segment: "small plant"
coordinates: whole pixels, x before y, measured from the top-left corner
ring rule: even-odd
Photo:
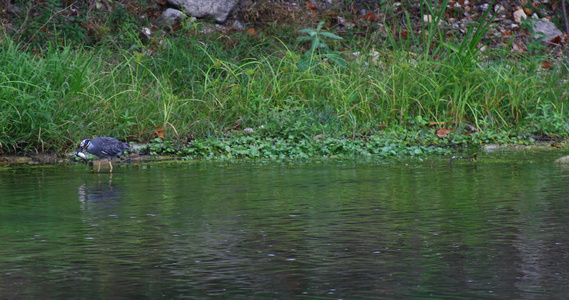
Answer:
[[[323,39],[328,38],[338,40],[344,40],[341,37],[332,33],[322,30],[322,28],[325,22],[321,20],[318,24],[316,29],[302,29],[297,32],[301,33],[305,33],[310,36],[302,36],[297,38],[297,41],[302,42],[308,41],[312,44],[310,48],[299,61],[297,65],[301,70],[306,70],[314,66],[316,63],[324,58],[330,59],[341,67],[345,67],[346,63],[339,53],[329,48],[326,44]]]
[[[567,117],[561,104],[559,108],[551,103],[540,103],[534,113],[529,113],[526,119],[530,124],[533,129],[533,133],[549,137],[560,136],[565,137],[569,136],[569,126],[567,123]]]
[[[543,53],[546,51],[547,47],[544,41],[547,43],[545,34],[535,31],[536,27],[535,19],[526,18],[522,20],[521,27],[531,33],[532,36],[537,34],[538,38],[532,38],[528,39],[526,46],[529,55],[533,57],[534,55],[539,60],[544,60]]]

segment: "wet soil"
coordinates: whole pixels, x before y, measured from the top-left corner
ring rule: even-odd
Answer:
[[[90,159],[86,161],[74,156],[74,153],[70,153],[65,156],[55,154],[39,153],[38,154],[23,156],[0,156],[0,167],[5,167],[23,165],[55,165],[78,164],[87,163],[91,165],[101,164],[102,166],[107,164],[106,158],[102,160]],[[480,151],[484,152],[507,151],[541,151],[565,149],[569,149],[569,140],[562,142],[539,142],[533,145],[507,145],[491,144],[483,146]],[[149,155],[132,154],[124,156],[118,161],[132,163],[143,163],[165,161],[178,159],[173,156]],[[566,160],[560,160],[557,162],[569,163],[569,156],[565,156]]]

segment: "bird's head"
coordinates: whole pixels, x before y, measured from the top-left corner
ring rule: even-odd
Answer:
[[[80,146],[77,152],[78,153],[83,151],[85,147],[86,148],[89,145],[90,141],[89,139],[85,139],[81,141]]]

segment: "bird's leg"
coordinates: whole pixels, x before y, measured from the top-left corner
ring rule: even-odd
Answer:
[[[109,158],[110,171],[112,174],[113,168],[113,167],[110,159]]]
[[[101,163],[99,159],[98,164],[98,168],[97,172],[99,173],[100,171]]]

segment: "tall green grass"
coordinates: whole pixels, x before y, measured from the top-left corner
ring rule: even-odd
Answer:
[[[279,38],[244,35],[199,37],[195,35],[168,39],[164,48],[154,49],[154,53],[130,51],[113,52],[105,48],[92,49],[49,46],[40,55],[19,51],[21,45],[5,37],[0,44],[0,138],[0,153],[16,153],[38,151],[61,151],[74,146],[81,139],[100,135],[113,136],[132,141],[149,141],[157,129],[166,129],[166,139],[218,137],[249,127],[266,136],[309,138],[321,134],[331,137],[356,137],[380,133],[391,128],[405,128],[423,125],[427,122],[446,122],[447,126],[458,129],[465,122],[482,130],[510,130],[535,129],[535,123],[553,115],[556,123],[566,122],[567,63],[559,63],[548,69],[541,69],[539,61],[479,51],[481,30],[472,29],[461,44],[453,45],[438,39],[442,36],[432,27],[429,37],[418,37],[414,45],[395,39],[361,44],[355,36],[333,45],[335,51],[344,52],[345,68],[326,60],[317,61],[317,66],[303,71],[296,66],[304,51],[299,44],[286,44]],[[550,125],[548,131],[567,136],[569,131],[566,127]],[[379,50],[379,59],[375,63],[371,58],[373,49]],[[359,58],[350,60],[349,52],[362,52]],[[425,42],[436,47],[427,49]]]

